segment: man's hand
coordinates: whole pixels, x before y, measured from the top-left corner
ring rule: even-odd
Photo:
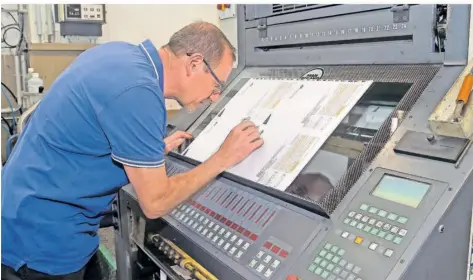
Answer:
[[[249,121],[244,121],[244,122],[236,126],[229,134],[219,149],[214,156],[225,162],[225,165],[229,168],[237,164],[246,158],[254,151],[263,145],[264,142],[262,138],[260,138],[260,134],[258,129],[253,122]]]
[[[183,131],[177,131],[165,139],[164,138],[165,146],[165,153],[167,153],[178,147],[183,144],[186,139],[192,139],[193,137],[191,134]]]

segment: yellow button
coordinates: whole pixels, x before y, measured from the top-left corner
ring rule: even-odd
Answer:
[[[357,244],[361,244],[362,243],[364,239],[361,237],[356,237],[354,242]]]

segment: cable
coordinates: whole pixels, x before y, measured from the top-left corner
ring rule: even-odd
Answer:
[[[22,40],[22,31],[19,26],[18,24],[10,24],[3,27],[2,28],[3,32],[2,37],[2,44],[3,42],[6,46],[6,48],[11,48],[9,49],[17,48],[18,45],[21,44]],[[11,30],[18,30],[16,31],[20,32],[20,37],[19,41],[15,44],[11,44],[7,42],[7,32]]]
[[[13,130],[14,130],[16,126],[15,113],[15,112],[12,105],[10,98],[6,95],[4,91],[2,91],[2,93],[5,97],[8,103],[11,110],[12,116],[12,124],[13,124],[12,126]]]
[[[18,138],[18,135],[16,134],[11,136],[10,136],[7,141],[6,146],[6,158],[8,159],[12,151],[12,141],[17,138]]]
[[[10,135],[12,135],[10,131],[9,132],[9,128],[8,128],[3,124],[2,123],[2,128]]]
[[[6,11],[2,6],[1,10],[2,8],[2,11],[8,13],[16,24],[18,24],[18,22],[15,18],[10,11]]]
[[[3,87],[11,94],[15,101],[16,102],[18,103],[18,101],[17,97],[13,92],[5,83],[1,82],[2,86]]]
[[[2,116],[1,118],[3,122],[4,121],[5,124],[8,128],[10,136],[11,135],[13,134],[13,130],[11,126],[6,119]]]
[[[2,87],[6,89],[14,99],[17,104],[19,104],[18,101],[17,97],[13,92],[6,84],[2,82]],[[23,112],[22,108],[19,108],[20,115],[21,114],[23,114]]]

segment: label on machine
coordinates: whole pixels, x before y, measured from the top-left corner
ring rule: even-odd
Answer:
[[[264,145],[239,164],[228,170],[228,172],[272,188],[284,191],[292,182],[329,137],[371,85],[373,81],[325,81],[291,80],[250,79],[207,126],[184,152],[183,155],[202,162],[206,160],[217,151],[232,128],[246,119],[252,120],[259,129],[261,136],[264,140]]]

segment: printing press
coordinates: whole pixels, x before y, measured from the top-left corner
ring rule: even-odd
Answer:
[[[238,5],[238,64],[218,103],[204,105],[193,113],[183,112],[168,121],[168,134],[178,130],[189,131],[196,137],[250,78],[373,81],[371,86],[299,175],[316,174],[331,186],[327,192],[316,197],[305,194],[293,186],[284,191],[268,187],[227,172],[161,219],[147,220],[141,211],[131,185],[120,190],[114,209],[118,211],[116,233],[117,279],[201,279],[374,280],[386,279],[423,280],[467,279],[473,184],[473,150],[471,145],[473,122],[472,99],[465,106],[462,120],[452,120],[450,107],[455,106],[454,94],[461,85],[461,79],[473,67],[468,62],[468,46],[470,5]],[[200,163],[184,155],[184,148],[167,156],[166,167],[169,175],[189,170]]]

